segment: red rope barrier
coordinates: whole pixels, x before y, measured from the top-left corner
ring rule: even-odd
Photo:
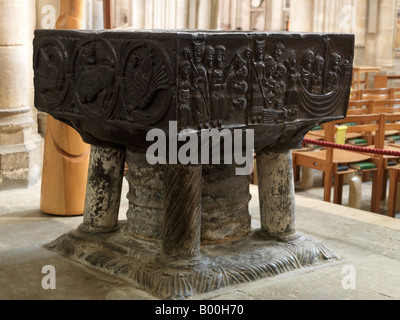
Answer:
[[[316,145],[328,147],[333,148],[342,149],[350,151],[361,152],[366,153],[383,155],[398,156],[400,157],[400,149],[399,147],[399,151],[395,150],[387,150],[371,148],[355,146],[352,145],[340,144],[324,141],[305,138],[304,137],[303,142]]]

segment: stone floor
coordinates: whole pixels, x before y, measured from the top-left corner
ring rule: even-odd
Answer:
[[[339,260],[282,274],[277,276],[231,287],[203,295],[193,297],[192,300],[311,300],[315,299],[338,300],[354,299],[359,300],[385,299],[396,300],[400,298],[400,220],[387,217],[383,215],[322,202],[322,190],[318,185],[318,174],[315,188],[304,190],[296,189],[297,224],[299,231],[320,241],[342,258]],[[68,260],[42,247],[47,243],[80,224],[83,217],[61,217],[45,215],[39,211],[40,189],[40,182],[27,189],[0,191],[0,300],[36,299],[45,300],[101,300],[127,299],[136,300],[156,300],[156,298],[143,291],[134,288],[131,284],[112,276]],[[254,228],[259,226],[257,186],[251,185],[252,198],[250,205]],[[42,271],[44,266],[54,266],[56,289],[43,289],[42,282],[48,273]],[[128,203],[124,196],[120,212],[120,219],[124,221]],[[122,194],[126,194],[128,186],[125,180]],[[365,183],[365,194],[368,195],[368,183]],[[344,203],[346,203],[346,186],[344,192]]]

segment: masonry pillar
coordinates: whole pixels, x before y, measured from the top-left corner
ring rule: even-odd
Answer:
[[[35,2],[30,0],[0,0],[0,123],[0,189],[27,187],[37,182],[41,173],[41,156],[43,145],[43,140],[37,132],[36,112],[33,108],[33,101],[32,44],[35,16]]]
[[[196,259],[200,253],[201,215],[202,169],[200,165],[184,165],[178,164],[176,165],[169,165],[166,170],[164,184],[164,205],[163,228],[162,246],[164,258],[173,260],[182,259]]]
[[[117,229],[122,186],[125,160],[125,149],[117,149],[109,147],[103,147],[92,145],[90,152],[90,159],[86,192],[86,196],[84,208],[84,215],[83,222],[80,226],[81,231],[97,233],[105,233]]]
[[[396,0],[382,0],[379,1],[378,26],[377,32],[375,36],[375,61],[374,65],[382,66],[382,71],[390,70],[394,68],[394,48],[396,29],[395,19],[396,19]]]
[[[135,29],[143,29],[145,25],[145,19],[146,1],[144,0],[133,0],[132,3],[132,28]]]
[[[284,237],[292,234],[296,232],[295,217],[295,197],[293,173],[292,160],[292,154],[291,150],[280,151],[282,152],[265,151],[257,153],[257,164],[258,184],[260,208],[261,228],[264,233],[269,237]]]
[[[303,32],[311,32],[313,29],[314,16],[313,18],[314,10],[314,0],[304,0],[302,1],[291,1],[290,6],[290,31]]]
[[[176,1],[176,22],[175,27],[178,29],[184,29],[188,27],[188,11],[189,5],[187,1],[188,0],[182,0],[180,1]]]

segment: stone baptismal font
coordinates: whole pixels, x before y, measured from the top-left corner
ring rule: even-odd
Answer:
[[[353,65],[354,36],[345,34],[315,34],[209,31],[117,31],[36,30],[34,44],[34,78],[36,107],[77,130],[85,142],[91,144],[91,151],[83,222],[78,228],[55,239],[47,247],[69,258],[124,279],[160,298],[179,299],[337,259],[336,255],[322,244],[296,230],[294,185],[291,150],[299,147],[305,134],[316,125],[345,117],[349,98]],[[254,155],[256,160],[261,228],[253,230],[248,206],[250,198],[249,186]],[[119,221],[118,216],[125,162],[127,166],[126,178],[129,184],[127,220]]]

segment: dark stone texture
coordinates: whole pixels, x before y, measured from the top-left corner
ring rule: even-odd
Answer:
[[[88,178],[86,192],[83,223],[79,228],[91,232],[106,232],[115,229],[118,224],[118,218],[121,194],[122,182],[125,160],[125,150],[99,146],[92,146],[89,164]]]
[[[87,143],[105,145],[123,145],[134,152],[144,152],[150,144],[145,138],[149,128],[159,128],[168,133],[168,122],[175,119],[181,128],[187,128],[199,131],[203,128],[254,128],[256,152],[266,148],[276,149],[283,145],[292,148],[298,146],[306,132],[314,126],[323,122],[343,117],[346,113],[350,90],[354,45],[354,35],[340,34],[315,34],[240,32],[218,31],[214,32],[166,31],[98,31],[36,30],[34,42],[34,65],[35,107],[76,128]]]
[[[71,259],[119,277],[148,292],[162,299],[184,299],[195,295],[278,275],[287,272],[306,267],[318,265],[327,261],[336,261],[339,257],[320,243],[309,237],[299,234],[294,235],[290,238],[271,240],[267,241],[257,233],[252,233],[244,239],[221,245],[211,245],[203,246],[201,254],[196,260],[190,259],[184,259],[166,260],[160,253],[162,249],[161,241],[144,241],[130,237],[130,232],[126,224],[121,223],[119,229],[109,234],[99,234],[94,237],[90,234],[74,230],[61,236],[46,246]]]
[[[295,222],[295,204],[290,150],[298,147],[306,133],[317,124],[345,117],[350,93],[354,47],[354,34],[316,34],[210,31],[120,31],[36,30],[34,42],[35,107],[75,128],[86,142],[94,145],[83,224],[77,229],[60,237],[47,246],[73,259],[121,277],[162,298],[178,299],[332,260],[338,257],[318,242],[297,232]],[[176,141],[178,150],[187,141],[177,141],[178,132],[182,129],[199,137],[198,152],[202,151],[201,131],[210,129],[254,129],[254,151],[257,155],[261,224],[261,230],[252,230],[248,208],[250,176],[236,175],[235,164],[179,164],[173,163],[150,165],[145,156],[147,148],[155,142],[145,140],[150,129],[158,129],[165,134],[168,153],[170,141]],[[127,223],[117,221],[125,149],[128,166],[127,179],[129,183]],[[244,142],[234,155],[248,151]],[[177,132],[170,127],[172,120],[177,122]]]

